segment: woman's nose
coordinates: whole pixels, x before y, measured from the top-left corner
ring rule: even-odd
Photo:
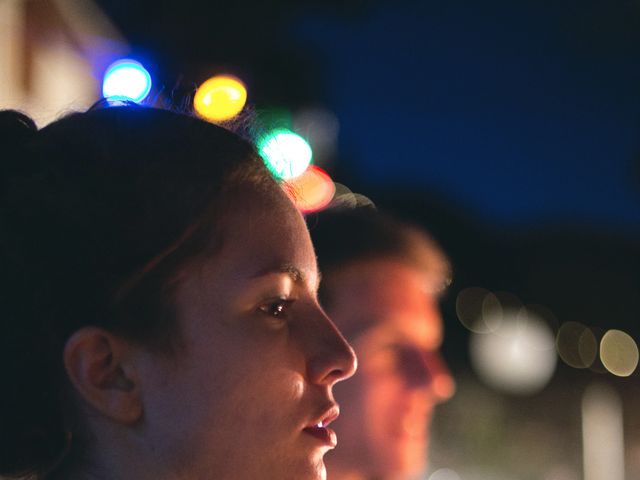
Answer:
[[[307,374],[309,379],[312,383],[331,386],[336,383],[352,376],[357,368],[357,358],[352,348],[326,315],[320,309],[316,328],[306,331],[308,349]]]

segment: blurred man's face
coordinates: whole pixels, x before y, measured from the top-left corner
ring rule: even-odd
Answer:
[[[399,479],[408,478],[425,470],[429,436],[428,430],[435,404],[452,396],[454,383],[439,352],[442,336],[442,323],[436,296],[429,290],[421,271],[393,261],[381,260],[354,264],[338,272],[329,272],[322,287],[328,300],[327,313],[351,342],[359,359],[360,369],[350,382],[336,386],[336,398],[341,405],[343,414],[334,424],[340,441],[337,450],[326,457],[329,473],[356,474],[364,478]]]

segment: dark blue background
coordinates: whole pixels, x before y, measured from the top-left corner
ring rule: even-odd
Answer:
[[[341,149],[361,176],[372,183],[422,186],[490,220],[517,225],[543,225],[549,222],[584,223],[603,228],[640,231],[640,188],[634,167],[640,148],[640,40],[637,9],[631,9],[631,2],[541,2],[478,2],[454,0],[430,2],[406,2],[382,4],[355,20],[324,14],[308,14],[293,25],[295,35],[318,51],[325,62],[328,98],[341,123]]]

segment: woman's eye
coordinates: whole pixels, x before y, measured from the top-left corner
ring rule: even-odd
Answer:
[[[272,317],[285,319],[286,317],[288,308],[294,301],[290,300],[279,299],[262,305],[259,307],[260,311]]]

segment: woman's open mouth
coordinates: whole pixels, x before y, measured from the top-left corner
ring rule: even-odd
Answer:
[[[334,406],[323,414],[323,416],[315,423],[304,428],[303,431],[308,434],[316,438],[333,449],[337,444],[337,437],[335,432],[330,428],[327,427],[331,422],[337,418],[339,414],[339,410],[337,406]]]

